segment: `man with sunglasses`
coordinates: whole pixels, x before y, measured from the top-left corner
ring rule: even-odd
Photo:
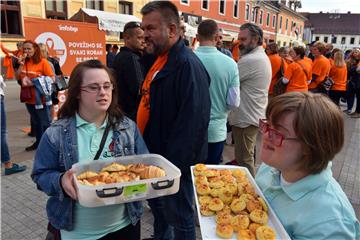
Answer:
[[[243,166],[248,168],[253,176],[255,172],[254,167],[254,155],[257,135],[259,130],[258,119],[263,118],[265,114],[265,110],[268,100],[268,91],[272,75],[271,64],[262,46],[263,42],[263,30],[258,26],[251,23],[246,23],[241,26],[238,38],[239,42],[239,48],[241,57],[238,64],[240,79],[240,106],[229,114],[229,123],[232,127],[233,137],[235,145],[235,160],[230,163],[233,164]]]
[[[142,52],[144,48],[144,33],[139,22],[129,22],[125,25],[123,33],[124,40],[125,46],[120,48],[120,52],[117,54],[114,62],[113,67],[116,73],[117,85],[119,92],[118,98],[118,102],[125,114],[131,119],[135,121],[136,119],[136,114],[138,106],[138,95],[140,87],[144,79],[144,70],[141,61]]]

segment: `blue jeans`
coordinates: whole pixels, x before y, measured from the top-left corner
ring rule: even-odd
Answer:
[[[36,145],[38,145],[42,136],[45,131],[49,126],[51,122],[50,111],[50,107],[46,106],[42,109],[35,109],[35,105],[30,104],[26,104],[26,107],[32,118],[34,122],[35,127],[36,141]]]
[[[154,240],[195,240],[196,236],[195,231],[195,225],[194,210],[192,205],[194,197],[194,193],[192,187],[191,176],[188,174],[181,177],[179,191],[175,194],[163,197],[148,200],[150,206],[154,217]]]
[[[4,97],[5,96],[1,95],[1,161],[2,163],[6,163],[10,161],[10,157],[7,140],[7,134],[6,119],[6,115],[4,103]]]
[[[221,142],[212,143],[208,143],[208,157],[205,163],[206,164],[212,164],[216,165],[220,164],[221,160],[222,153],[224,148],[224,145],[225,141],[221,141]]]

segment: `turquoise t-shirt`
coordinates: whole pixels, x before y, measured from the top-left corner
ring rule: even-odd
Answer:
[[[70,231],[61,230],[61,236],[62,240],[87,240],[98,239],[109,233],[122,229],[131,223],[130,219],[127,215],[126,208],[124,204],[111,205],[107,206],[91,208],[81,206],[77,201],[74,208],[73,217],[74,230]],[[92,162],[99,148],[100,143],[107,124],[107,119],[98,129],[94,123],[88,123],[77,114],[76,119],[77,138],[79,158],[79,163]],[[98,160],[109,158],[114,156],[112,144],[112,131],[109,131],[103,150]]]
[[[318,174],[310,175],[294,183],[288,184],[281,184],[280,175],[279,171],[265,164],[261,165],[256,175],[256,181],[270,205],[280,220],[292,240],[301,239],[314,239],[318,240],[327,239],[360,239],[360,226],[355,214],[352,206],[340,186],[332,176],[331,162],[327,168]]]
[[[210,91],[211,105],[211,112],[208,130],[208,142],[213,143],[224,141],[227,135],[226,123],[229,110],[228,110],[226,102],[229,88],[240,86],[238,68],[236,63],[233,59],[218,51],[216,47],[205,46],[201,46],[196,49],[195,53],[200,59],[207,71],[211,79],[209,91]]]

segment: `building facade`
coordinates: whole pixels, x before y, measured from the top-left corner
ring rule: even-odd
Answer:
[[[147,0],[138,0],[126,1],[106,0],[102,1],[96,0],[68,0],[64,1],[56,0],[26,0],[22,1],[1,1],[0,5],[2,18],[1,27],[1,37],[0,39],[4,46],[10,49],[16,49],[16,42],[23,41],[25,40],[24,32],[24,17],[33,17],[47,19],[58,19],[67,20],[71,18],[74,14],[78,12],[80,8],[88,8],[107,12],[134,15],[141,19],[140,9],[149,1]],[[119,33],[113,33],[107,32],[106,41],[110,43],[120,43]]]
[[[307,33],[307,42],[317,41],[321,41],[327,43],[331,43],[334,47],[343,50],[351,49],[360,46],[360,14],[354,14],[350,12],[346,13],[324,13],[322,12],[318,13],[303,13],[303,15],[307,17],[308,21],[306,23],[305,29]]]

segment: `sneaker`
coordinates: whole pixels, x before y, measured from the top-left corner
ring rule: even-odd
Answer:
[[[36,142],[30,146],[25,148],[25,151],[32,151],[37,149],[37,143]]]
[[[226,163],[225,165],[232,165],[239,166],[239,165],[236,160],[237,159],[235,159],[231,161]]]
[[[351,110],[349,110],[345,109],[344,111],[343,109],[343,112],[349,115],[351,115]]]
[[[5,175],[9,175],[20,172],[25,171],[27,167],[25,166],[21,166],[15,163],[13,163],[11,168],[5,168]]]

